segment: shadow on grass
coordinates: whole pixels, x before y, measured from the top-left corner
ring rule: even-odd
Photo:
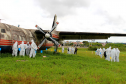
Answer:
[[[12,57],[13,56],[9,53],[0,53],[0,58],[8,57]]]

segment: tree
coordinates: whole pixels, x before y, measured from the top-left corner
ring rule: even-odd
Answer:
[[[83,45],[85,46],[89,46],[89,42],[87,41],[83,41]]]
[[[73,43],[68,44],[71,46],[73,46]]]
[[[83,41],[83,44],[88,44],[90,42],[86,41]]]

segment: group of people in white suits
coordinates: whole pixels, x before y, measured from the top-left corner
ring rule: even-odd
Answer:
[[[74,54],[75,48],[73,47],[68,47],[67,49],[67,53],[70,54]]]
[[[105,49],[106,48],[101,49],[101,48],[96,50],[96,55],[99,55],[102,59],[103,54],[104,55],[106,60],[110,61],[119,62],[119,56],[120,52],[118,48],[115,48],[111,49],[111,45],[109,48]]]
[[[26,50],[26,55],[28,55],[31,59],[32,56],[35,57],[37,48],[37,46],[34,41],[35,40],[31,40],[31,46],[28,41],[27,44],[24,44],[23,40],[22,42],[19,46],[17,41],[13,44],[12,49],[13,50],[12,54],[13,56],[17,56],[18,50],[18,48],[20,52],[19,53],[20,56],[25,56],[25,52]]]
[[[76,48],[72,47],[68,47],[67,49],[67,53],[70,54],[77,54],[77,52]]]

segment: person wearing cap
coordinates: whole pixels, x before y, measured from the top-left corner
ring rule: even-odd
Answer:
[[[75,49],[74,54],[77,54],[77,50],[78,50],[76,46]]]

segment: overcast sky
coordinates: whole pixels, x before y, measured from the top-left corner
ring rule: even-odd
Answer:
[[[20,27],[28,29],[36,29],[35,26],[36,24],[40,26],[43,29],[50,30],[52,25],[53,20],[55,13],[57,16],[57,20],[59,23],[58,27],[57,25],[57,30],[60,31],[67,31],[86,32],[95,32],[114,33],[126,33],[126,0],[0,0],[0,18],[2,23],[6,23],[8,24],[17,26],[19,23]],[[112,37],[107,40],[100,40],[104,42],[106,41],[113,42],[126,42],[126,37]]]

